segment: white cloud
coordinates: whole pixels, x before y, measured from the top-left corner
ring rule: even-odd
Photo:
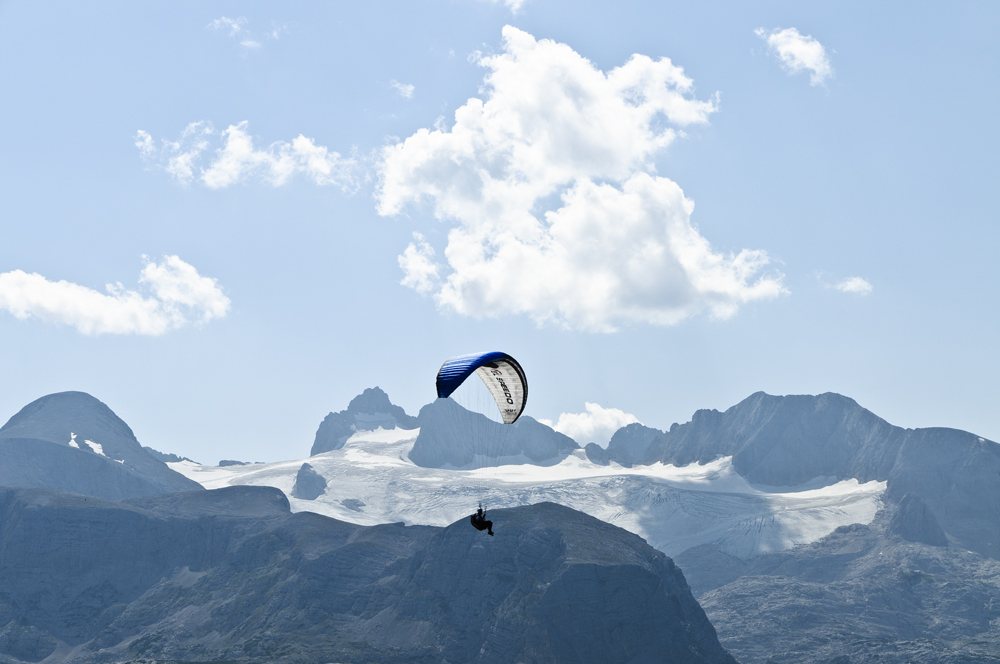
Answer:
[[[245,34],[248,21],[245,17],[240,17],[233,19],[224,16],[210,22],[207,27],[216,30],[228,30],[230,37],[235,37],[241,34]]]
[[[621,323],[641,322],[669,325],[705,309],[721,319],[733,315],[741,304],[784,293],[780,275],[759,276],[769,260],[765,252],[744,250],[734,254],[715,251],[690,222],[693,204],[673,181],[655,175],[652,157],[678,137],[677,127],[706,123],[718,100],[701,101],[692,97],[693,83],[671,60],[634,55],[627,63],[605,74],[565,44],[542,40],[507,25],[503,30],[505,52],[477,60],[487,71],[483,100],[473,98],[456,111],[453,128],[421,129],[402,142],[383,149],[377,198],[380,215],[397,215],[409,204],[428,199],[437,218],[456,223],[449,233],[441,279],[433,289],[421,275],[427,274],[431,255],[424,249],[421,262],[413,259],[419,247],[413,244],[399,260],[406,273],[403,283],[433,295],[439,307],[478,318],[524,313],[540,323],[551,322],[585,330],[612,331]]]
[[[486,0],[494,4],[504,4],[511,12],[511,13],[516,15],[528,0]]]
[[[138,279],[147,294],[125,289],[120,283],[106,285],[106,293],[63,280],[54,282],[36,273],[27,273],[17,270],[0,274],[0,308],[20,319],[36,318],[45,322],[70,325],[85,334],[136,334],[157,336],[192,323],[203,323],[226,316],[230,308],[230,302],[213,278],[201,276],[194,267],[175,256],[165,256],[161,263],[147,262]]]
[[[866,280],[860,277],[851,277],[842,281],[835,285],[836,289],[846,293],[852,293],[860,295],[867,295],[872,292],[873,288],[871,284]]]
[[[258,177],[276,187],[286,184],[299,173],[320,186],[334,185],[349,193],[358,189],[357,162],[325,147],[316,145],[313,139],[300,135],[290,142],[278,141],[265,148],[255,148],[252,136],[247,132],[248,122],[244,121],[217,133],[208,122],[196,122],[188,125],[177,141],[162,140],[162,147],[157,148],[147,132],[140,130],[135,137],[135,143],[143,159],[148,163],[162,167],[179,182],[186,185],[196,179],[211,189],[220,189]],[[205,168],[197,166],[203,154],[211,147],[213,139],[221,142],[213,158]]]
[[[206,27],[210,29],[228,31],[228,36],[238,41],[241,46],[248,51],[258,49],[262,47],[261,42],[257,40],[249,29],[249,23],[248,19],[244,17],[240,17],[233,19],[224,16],[211,22]],[[277,39],[282,31],[288,31],[283,25],[281,28],[276,27],[270,32],[265,35],[266,38],[273,39]]]
[[[615,408],[605,408],[596,403],[585,402],[586,413],[561,413],[555,425],[549,420],[539,420],[539,421],[572,438],[583,447],[591,441],[605,448],[614,434],[619,428],[639,421],[635,416]]]
[[[155,149],[151,135],[142,130],[139,130],[134,138],[135,140],[135,146],[139,149],[140,153],[143,157],[147,157],[153,153]]]
[[[776,29],[768,33],[762,28],[758,28],[754,33],[765,40],[770,48],[777,56],[789,73],[793,74],[806,70],[810,70],[810,85],[821,85],[827,78],[833,77],[833,70],[823,45],[809,35],[802,36],[796,28]]]
[[[397,90],[398,93],[403,97],[407,99],[411,99],[415,90],[415,86],[411,84],[404,84],[392,79],[390,82],[390,86]]]
[[[405,286],[410,287],[422,294],[429,293],[435,289],[439,281],[439,266],[434,261],[435,252],[420,233],[413,233],[415,242],[411,242],[398,258],[398,262],[405,275],[400,283]]]

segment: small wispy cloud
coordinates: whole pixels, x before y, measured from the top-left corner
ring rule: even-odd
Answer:
[[[493,4],[503,4],[515,15],[519,13],[522,8],[527,2],[529,0],[484,0]]]
[[[207,27],[212,29],[228,31],[228,36],[235,37],[245,32],[246,28],[248,24],[248,20],[244,17],[240,17],[233,19],[224,16],[210,22]]]
[[[279,25],[273,22],[272,23],[272,27],[267,36],[268,39],[278,40],[284,34],[288,34],[288,28],[286,24]]]
[[[407,99],[412,99],[415,88],[415,85],[401,83],[394,79],[390,81],[390,86],[396,90],[401,96]]]
[[[198,324],[224,317],[232,305],[214,278],[201,276],[195,268],[174,254],[157,263],[148,260],[139,277],[140,291],[126,289],[120,282],[106,285],[105,293],[64,280],[52,281],[39,274],[16,270],[0,274],[0,311],[6,311],[19,319],[35,318],[48,323],[69,325],[86,335],[111,334],[132,334],[158,336],[193,323]]]
[[[755,33],[766,42],[771,50],[778,58],[786,70],[791,74],[808,70],[810,74],[810,84],[814,86],[822,84],[827,79],[833,76],[833,70],[825,49],[820,42],[809,35],[801,35],[795,27],[784,29],[776,29],[769,32],[762,28],[755,29]]]
[[[873,286],[864,278],[855,276],[845,279],[833,287],[842,292],[860,295],[867,295],[872,292]]]
[[[554,424],[551,420],[540,419],[539,421],[572,438],[579,444],[584,445],[593,442],[606,448],[611,438],[619,428],[639,421],[634,415],[615,408],[605,408],[595,403],[585,402],[585,413],[562,413]]]
[[[206,28],[226,32],[228,37],[235,39],[245,50],[256,50],[262,48],[262,43],[250,32],[248,19],[244,17],[230,18],[224,16],[210,22]],[[283,32],[287,32],[287,26],[273,26],[271,31],[265,34],[265,39],[278,39]]]
[[[188,124],[176,141],[162,139],[159,147],[148,132],[139,129],[133,140],[144,161],[151,167],[163,169],[182,185],[188,185],[196,181],[211,189],[221,189],[255,178],[259,178],[275,187],[284,185],[300,174],[320,186],[336,185],[346,192],[353,192],[359,187],[358,162],[320,145],[301,134],[290,142],[277,141],[263,148],[255,147],[253,138],[249,133],[247,120],[231,126],[218,133],[209,122],[200,121]],[[214,146],[218,146],[206,165],[201,165],[203,157]]]

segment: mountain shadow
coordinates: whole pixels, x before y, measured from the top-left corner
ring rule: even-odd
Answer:
[[[365,528],[306,512],[290,514],[286,498],[277,488],[241,486],[209,491],[178,493],[114,502],[37,489],[0,489],[0,655],[50,663],[155,660],[258,662],[561,662],[606,664],[674,661],[734,664],[672,561],[636,536],[578,512],[551,503],[491,512],[497,535],[489,538],[462,520],[446,528],[390,524]]]

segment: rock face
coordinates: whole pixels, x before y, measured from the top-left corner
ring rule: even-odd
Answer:
[[[820,476],[852,477],[861,481],[884,480],[888,477],[906,432],[889,424],[847,397],[831,393],[814,396],[771,396],[759,391],[723,413],[713,410],[698,410],[689,423],[676,426],[655,438],[648,447],[643,462],[650,463],[657,461],[679,465],[710,461],[719,455],[730,456],[738,473],[752,483],[776,486],[798,486]]]
[[[1000,445],[966,432],[946,428],[904,429],[891,425],[850,399],[836,394],[780,397],[757,393],[722,413],[712,410],[697,411],[689,423],[675,426],[649,443],[643,463],[660,461],[679,465],[708,462],[720,455],[732,455],[735,470],[752,483],[774,486],[798,486],[818,477],[855,478],[862,482],[873,480],[887,481],[887,496],[895,505],[908,493],[920,498],[944,531],[969,549],[1000,559]]]
[[[490,538],[473,529],[465,519],[449,527],[357,526],[306,512],[291,514],[282,492],[268,487],[232,487],[213,491],[178,493],[114,503],[41,489],[0,489],[0,654],[7,658],[53,663],[159,660],[258,662],[592,662],[596,663],[673,661],[733,664],[674,564],[634,535],[567,508],[548,503],[490,513],[498,536]]]
[[[0,428],[0,486],[50,488],[113,500],[176,491],[201,490],[200,485],[178,474],[148,452],[139,444],[130,428],[104,404],[90,395],[80,392],[63,392],[43,397],[27,405]]]
[[[589,458],[596,463],[606,465],[613,460],[624,467],[632,467],[633,464],[642,463],[652,442],[664,433],[660,430],[648,427],[638,423],[632,423],[621,428],[613,435],[605,451],[592,443],[587,445],[586,449]]]
[[[529,463],[539,465],[555,465],[579,447],[575,441],[528,416],[523,416],[511,425],[496,423],[480,414],[468,411],[451,399],[438,399],[422,408],[418,417],[420,432],[409,455],[410,460],[419,466],[435,468],[475,468],[497,464],[499,460],[506,459],[511,463]]]
[[[143,450],[144,450],[156,459],[165,463],[185,461],[194,462],[191,459],[171,453],[164,453],[147,446],[143,446]]]
[[[885,503],[871,524],[844,526],[815,543],[740,561],[713,544],[703,544],[675,556],[718,631],[723,644],[745,664],[896,663],[1000,662],[1000,445],[966,432],[939,428],[908,430],[892,426],[845,397],[834,395],[775,397],[758,393],[724,412],[698,410],[691,422],[675,427],[652,441],[643,462],[689,463],[732,454],[734,469],[753,483],[794,487],[819,476],[886,481]]]
[[[314,468],[308,463],[303,463],[298,472],[296,478],[292,491],[292,496],[299,499],[308,500],[314,500],[320,496],[325,492],[327,486],[327,482],[325,478],[316,472]]]
[[[402,408],[391,403],[386,393],[379,388],[367,388],[350,402],[347,409],[336,413],[331,412],[321,423],[317,431],[310,455],[314,455],[342,448],[349,437],[357,430],[374,430],[378,428],[391,429],[396,427],[411,429],[418,427],[416,418],[406,414]]]
[[[920,505],[904,498],[907,507],[890,506],[870,525],[845,526],[817,543],[757,558],[747,563],[736,578],[716,588],[701,588],[700,601],[718,630],[721,642],[744,664],[817,664],[830,662],[952,664],[963,662],[1000,662],[1000,636],[995,626],[1000,618],[1000,563],[969,551],[909,541],[892,531],[897,517],[908,523]],[[692,555],[677,557],[686,573],[700,564]],[[704,560],[704,564],[718,565],[718,560]]]
[[[906,541],[927,544],[933,546],[948,546],[948,540],[937,519],[927,506],[917,495],[911,493],[905,495],[899,503],[888,525],[888,532],[894,534]]]

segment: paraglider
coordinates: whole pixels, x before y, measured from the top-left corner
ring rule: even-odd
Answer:
[[[494,535],[492,528],[493,523],[485,518],[485,514],[482,506],[480,506],[475,514],[470,517],[471,524],[479,531],[488,530],[488,535],[493,536]]]
[[[471,380],[464,392],[478,393],[478,398],[464,399],[467,407],[470,401],[477,402],[470,409],[483,415],[503,426],[487,427],[477,431],[468,431],[467,435],[474,438],[478,453],[486,460],[485,465],[496,466],[504,455],[509,425],[514,424],[523,412],[527,397],[527,383],[523,369],[515,359],[506,353],[496,351],[455,356],[444,362],[437,375],[436,384],[439,399],[450,398],[474,373],[481,379],[482,385],[476,386],[477,381]],[[470,517],[471,524],[478,530],[487,530],[489,535],[493,535],[492,522],[486,519],[483,505],[480,501],[478,512]],[[480,486],[481,495],[485,490],[485,486]]]

